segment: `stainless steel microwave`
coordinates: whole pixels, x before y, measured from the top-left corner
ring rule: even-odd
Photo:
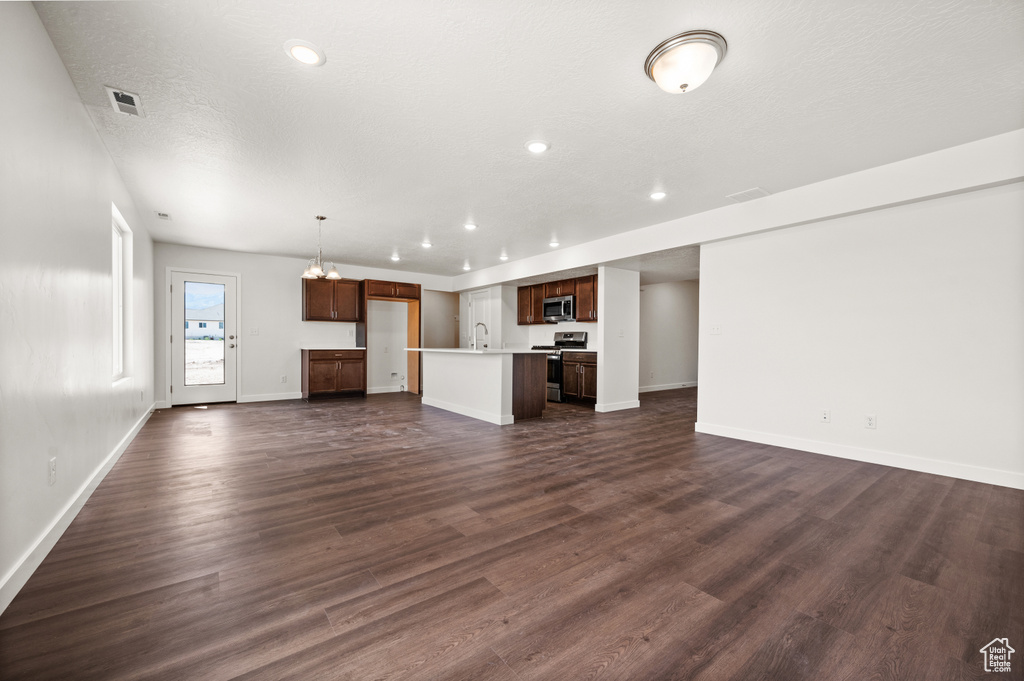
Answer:
[[[575,321],[576,317],[575,300],[575,296],[563,296],[559,297],[547,298],[542,300],[543,310],[543,318],[545,322]]]

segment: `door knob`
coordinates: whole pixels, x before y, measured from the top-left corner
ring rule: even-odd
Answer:
[[[236,347],[234,343],[233,343],[229,344],[230,349],[231,348],[235,348]]]
[[[229,339],[233,340],[235,337],[234,335],[230,335],[229,338]]]

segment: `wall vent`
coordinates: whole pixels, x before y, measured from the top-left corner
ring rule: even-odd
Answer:
[[[145,116],[139,95],[107,86],[105,86],[109,99],[114,110],[120,113],[133,116],[143,117]]]
[[[731,194],[725,197],[739,203],[750,201],[758,198],[762,198],[770,195],[770,193],[763,189],[755,186],[754,188]]]
[[[170,221],[172,217],[168,214],[170,213],[162,212],[156,212],[156,215],[159,219],[164,220]]]

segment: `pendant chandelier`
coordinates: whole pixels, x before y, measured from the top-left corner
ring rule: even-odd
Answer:
[[[324,262],[322,259],[321,236],[322,230],[322,222],[327,217],[320,215],[315,216],[318,227],[318,248],[316,257],[310,259],[302,276],[303,278],[310,279],[324,278],[333,280],[342,279],[334,263],[330,261]]]

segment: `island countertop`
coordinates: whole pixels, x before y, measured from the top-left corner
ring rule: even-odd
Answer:
[[[404,348],[408,351],[431,353],[475,354],[480,355],[521,354],[543,354],[548,351],[543,350],[535,350],[524,348],[481,349],[477,350],[466,348]]]

